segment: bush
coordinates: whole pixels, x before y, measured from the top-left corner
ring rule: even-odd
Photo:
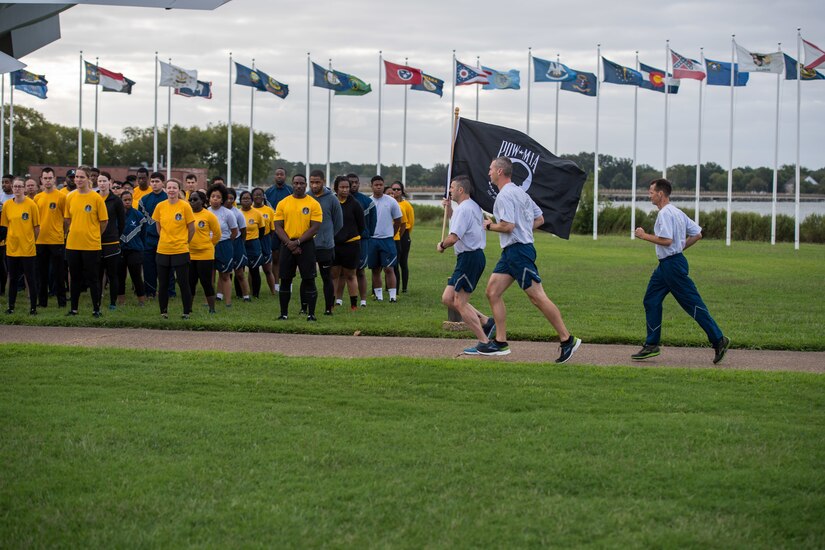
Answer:
[[[821,215],[810,215],[800,224],[800,241],[812,243],[821,243],[825,242],[825,216]]]

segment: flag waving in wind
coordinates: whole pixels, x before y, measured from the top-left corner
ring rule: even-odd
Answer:
[[[423,91],[436,94],[442,97],[443,95],[443,91],[444,81],[429,75],[422,73],[422,80],[421,84],[415,84],[411,86],[411,90]]]
[[[458,124],[452,164],[452,177],[459,175],[468,175],[473,185],[472,198],[484,210],[491,213],[498,190],[489,180],[488,169],[492,160],[500,156],[507,156],[513,163],[512,182],[521,187],[543,211],[544,223],[539,229],[550,232],[564,239],[568,239],[586,175],[575,163],[557,157],[544,147],[524,133],[508,128],[460,118]]]
[[[603,57],[602,58],[604,69],[604,82],[625,85],[632,85],[641,86],[643,79],[642,75],[637,71],[610,61]]]
[[[279,82],[259,69],[252,69],[235,62],[236,72],[236,84],[252,87],[262,91],[266,91],[282,98],[286,98],[289,92],[288,85]]]
[[[472,67],[456,60],[456,72],[455,77],[456,81],[456,85],[489,84],[488,74],[484,69],[477,67]]]
[[[674,94],[678,93],[679,85],[679,80],[669,77],[665,78],[665,72],[650,66],[640,63],[639,66],[642,79],[640,86],[642,88],[665,93],[665,82],[667,79],[668,87],[667,93]]]
[[[731,67],[730,63],[723,62],[706,59],[707,79],[707,85],[730,86],[731,78]],[[735,74],[734,81],[734,86],[746,86],[750,75],[746,72],[740,72],[738,65],[734,65]]]
[[[330,69],[326,69],[319,65],[313,62],[314,79],[313,86],[329,89],[335,91],[343,91],[349,89],[349,79],[347,74]]]
[[[176,88],[174,94],[186,97],[201,97],[207,99],[212,99],[212,90],[211,92],[212,82],[199,81],[197,87],[195,90],[183,87],[181,88]]]
[[[131,86],[127,81],[123,74],[113,72],[84,60],[85,66],[85,78],[84,83],[89,84],[100,85],[104,91],[122,92],[131,93]]]
[[[799,65],[796,60],[784,53],[785,60],[786,76],[785,75],[786,80],[797,80],[797,69]],[[801,70],[802,81],[813,80],[825,80],[825,75],[814,69],[807,69],[803,67]]]
[[[502,89],[520,89],[520,74],[518,70],[510,70],[506,72],[498,71],[485,66],[481,69],[487,73],[489,82],[483,85],[483,89],[487,90]]]
[[[389,85],[413,85],[422,83],[422,70],[413,67],[397,64],[384,60],[385,70],[385,83]]]
[[[22,69],[11,72],[11,83],[15,89],[42,99],[46,98],[48,89],[47,86],[48,82],[44,75],[38,75]]]
[[[569,82],[575,80],[577,72],[560,63],[539,58],[533,57],[534,76],[535,82]]]
[[[743,72],[761,72],[781,74],[785,71],[784,63],[784,59],[781,52],[765,53],[754,53],[736,44],[737,55],[739,70]]]
[[[159,86],[163,87],[186,88],[193,90],[197,88],[197,71],[183,69],[172,64],[159,61],[161,68],[161,74]]]
[[[561,90],[574,92],[593,97],[597,96],[597,78],[595,74],[581,71],[574,71],[576,75],[574,80],[562,82],[560,86]]]
[[[671,50],[673,76],[678,79],[688,79],[703,80],[707,77],[705,71],[701,63],[695,60],[684,57]]]
[[[805,69],[813,69],[821,64],[825,63],[825,51],[812,43],[803,39],[802,41],[804,50],[805,60]]]

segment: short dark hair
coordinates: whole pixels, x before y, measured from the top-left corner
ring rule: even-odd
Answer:
[[[219,175],[212,178],[211,183],[214,184],[219,181],[224,183],[225,184],[226,179],[222,176]]]
[[[112,179],[111,174],[107,171],[100,171],[99,174],[105,177],[109,180],[112,181]]]
[[[508,178],[512,176],[512,161],[508,157],[504,156],[500,156],[493,160],[497,169],[501,169],[504,176]]]
[[[375,182],[380,180],[383,183],[385,181],[383,177],[379,175],[375,175],[370,179],[371,184]]]
[[[197,176],[195,174],[191,173],[190,173],[186,175],[184,179],[186,180],[190,179],[194,179],[197,180]]]
[[[350,173],[346,174],[347,179],[355,178],[358,179],[359,177],[357,174],[353,173]]]
[[[349,184],[349,180],[347,176],[340,175],[335,178],[333,185],[333,189],[336,193],[338,191],[339,183],[345,181]]]
[[[237,199],[238,197],[237,191],[235,189],[228,187],[227,190],[227,200],[229,195],[230,195],[234,198]]]
[[[252,198],[252,194],[251,192],[247,190],[243,190],[238,198],[239,202],[244,196],[249,195],[250,197],[250,201]]]
[[[133,184],[136,180],[138,178],[134,175],[127,175],[124,183],[128,183]]]
[[[221,203],[223,204],[227,199],[227,189],[225,185],[217,183],[213,183],[208,187],[207,192],[209,198],[216,191],[220,193],[221,197]]]
[[[291,181],[293,181],[294,183],[295,178],[299,177],[304,179],[306,182],[306,178],[304,174],[300,173],[296,173],[291,177]]]
[[[663,178],[659,178],[651,181],[650,185],[655,187],[656,191],[662,191],[666,197],[670,197],[672,190],[672,185],[670,181]]]
[[[407,197],[405,188],[404,183],[399,180],[397,180],[392,183],[393,187],[395,185],[399,185],[401,189],[402,196],[406,198]]]
[[[46,173],[50,173],[54,174],[54,172],[53,168],[49,167],[44,167],[41,171],[41,176]]]
[[[203,204],[206,205],[208,204],[208,200],[205,193],[201,190],[194,190],[190,195],[190,201],[192,196],[198,196]]]
[[[139,174],[144,174],[148,176],[149,172],[147,168],[145,167],[141,167],[137,169],[136,173]]]
[[[315,169],[310,172],[310,177],[320,177],[321,179],[325,179],[325,175],[323,171],[319,169]]]
[[[121,198],[122,200],[125,195],[130,195],[128,196],[133,197],[133,195],[132,191],[128,190],[123,190],[121,194]]]
[[[131,181],[127,179],[126,181],[122,182],[121,186],[123,187],[128,186],[133,189],[134,187],[134,183]]]
[[[163,174],[159,172],[152,172],[149,177],[149,179],[160,179],[161,181],[165,181],[165,178]]]
[[[464,190],[468,195],[472,195],[472,184],[469,176],[465,175],[458,175],[453,178],[452,182],[456,184],[456,186]]]
[[[97,167],[91,167],[90,170],[90,172],[96,173],[99,175],[101,172],[99,168]]]

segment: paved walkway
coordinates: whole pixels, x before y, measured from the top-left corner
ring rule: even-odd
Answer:
[[[502,357],[463,356],[461,351],[475,341],[450,339],[391,337],[220,332],[78,327],[39,327],[6,325],[0,328],[0,343],[31,343],[134,349],[178,350],[207,350],[230,351],[227,341],[231,337],[232,349],[277,353],[290,356],[343,357],[352,358],[369,357],[458,358],[473,361],[552,363],[558,355],[558,344],[510,341],[512,354]],[[720,368],[730,370],[789,371],[825,373],[825,352],[805,352],[731,349],[721,365],[712,365],[713,352],[711,348],[690,348],[664,347],[660,356],[644,362],[631,362],[630,355],[638,350],[640,346],[592,344],[584,343],[570,361],[574,364],[587,364],[604,366],[627,365],[654,367]]]

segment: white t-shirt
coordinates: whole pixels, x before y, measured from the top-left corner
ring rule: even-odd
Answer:
[[[514,230],[510,233],[499,233],[500,245],[502,249],[514,243],[532,244],[534,240],[533,233],[533,221],[543,215],[542,211],[522,188],[511,182],[503,187],[496,197],[493,212],[497,221],[505,221],[515,224]]]
[[[683,251],[687,236],[694,236],[699,234],[703,230],[698,225],[679,209],[669,203],[659,211],[654,227],[654,234],[659,237],[663,238],[672,239],[671,245],[666,247],[656,244],[656,250],[657,258],[661,260],[680,253]]]
[[[454,244],[455,254],[457,255],[464,252],[482,249],[486,247],[486,239],[483,227],[483,213],[480,207],[473,200],[468,198],[458,205],[454,211],[450,220],[450,233],[455,235],[460,239]]]
[[[209,209],[217,218],[219,222],[221,230],[221,234],[220,241],[230,240],[231,236],[231,230],[239,228],[238,227],[236,218],[230,210],[222,206],[220,206],[217,210],[210,207]]]
[[[393,220],[403,217],[400,208],[400,207],[395,199],[383,194],[380,198],[370,197],[375,205],[376,217],[376,225],[372,238],[380,239],[383,238],[392,238],[394,234]]]

